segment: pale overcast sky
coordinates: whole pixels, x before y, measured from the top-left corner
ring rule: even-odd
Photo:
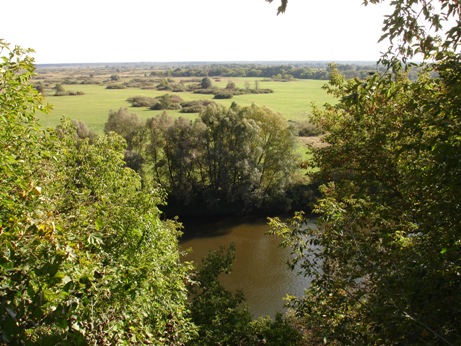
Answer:
[[[1,3],[0,37],[12,44],[35,49],[36,63],[131,62],[214,61],[376,61],[386,45],[378,46],[384,14],[389,14],[389,9],[384,4],[363,6],[361,0],[290,0],[286,14],[276,15],[279,0],[270,4],[263,0],[93,0],[66,1],[60,0],[6,0]]]

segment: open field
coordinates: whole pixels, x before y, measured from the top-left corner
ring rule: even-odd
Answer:
[[[110,83],[110,78],[112,71],[105,71],[105,74],[88,71],[77,71],[73,69],[60,69],[49,73],[38,74],[39,80],[47,85],[45,92],[47,102],[54,106],[53,111],[47,115],[39,115],[40,122],[44,127],[55,126],[59,123],[61,117],[64,116],[84,122],[90,129],[98,133],[102,132],[110,110],[117,110],[122,107],[126,107],[132,112],[143,118],[148,118],[164,112],[150,110],[146,108],[134,108],[126,101],[129,97],[140,96],[156,97],[173,92],[151,89],[132,88],[120,89],[106,89],[106,85]],[[267,80],[260,78],[237,78],[221,77],[213,79],[213,85],[224,88],[229,81],[233,81],[238,88],[254,88],[257,83],[260,89],[272,89],[275,93],[267,94],[256,94],[236,95],[231,99],[214,101],[227,107],[233,102],[243,106],[253,104],[264,105],[282,114],[289,120],[303,120],[311,110],[311,103],[315,102],[319,107],[327,102],[334,102],[334,99],[321,88],[326,82],[317,80],[297,80],[286,82]],[[55,93],[51,88],[65,79],[78,80],[91,73],[93,79],[101,84],[62,84],[66,91],[83,92],[85,95],[73,96],[51,96]],[[120,83],[135,78],[141,79],[146,77],[146,71],[127,71],[120,74]],[[213,95],[194,94],[190,92],[174,92],[186,101],[205,99],[212,99]],[[197,114],[187,114],[169,110],[168,115],[195,118]],[[178,82],[186,78],[170,78]]]

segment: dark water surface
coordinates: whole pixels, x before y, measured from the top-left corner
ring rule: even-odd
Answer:
[[[266,218],[242,218],[226,218],[199,224],[195,222],[184,222],[185,230],[185,235],[182,239],[181,244],[182,249],[192,248],[192,252],[185,259],[192,260],[197,263],[212,250],[216,250],[223,246],[227,247],[233,241],[236,245],[236,257],[231,274],[222,276],[222,284],[231,291],[242,290],[252,314],[256,317],[263,315],[274,317],[275,312],[285,312],[283,298],[288,294],[298,296],[303,296],[303,290],[310,282],[309,278],[295,275],[285,264],[290,250],[279,248],[280,238],[265,234],[269,229]]]

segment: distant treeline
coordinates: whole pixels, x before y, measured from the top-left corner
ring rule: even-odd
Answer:
[[[77,69],[83,67],[98,70],[111,71],[116,75],[127,71],[142,70],[150,71],[144,76],[159,77],[163,78],[170,77],[255,77],[288,81],[294,79],[330,80],[331,65],[327,62],[317,62],[273,63],[240,63],[236,62],[230,63],[223,63],[191,62],[189,63],[124,63],[100,65],[96,64],[54,65],[38,65],[39,70],[45,71],[48,69],[59,70],[71,68]],[[385,72],[385,67],[372,62],[353,62],[349,63],[334,63],[335,68],[344,76],[348,79],[353,78],[364,79],[371,74],[378,72]],[[420,69],[414,66],[408,73],[410,80],[416,80],[418,74]],[[93,84],[95,80],[87,79],[86,82],[79,82],[67,80],[64,84],[88,83]]]
[[[183,66],[166,68],[161,70],[157,69],[151,72],[151,76],[166,77],[259,77],[283,80],[300,79],[328,80],[330,76],[330,67],[327,65],[315,65],[315,67],[311,65],[295,64],[273,65],[237,64],[213,64],[209,65],[201,65]],[[363,79],[371,73],[384,69],[374,64],[338,64],[337,67],[346,78],[358,78]]]

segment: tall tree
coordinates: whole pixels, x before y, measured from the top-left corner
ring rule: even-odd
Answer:
[[[181,118],[174,120],[165,115],[158,116],[147,122],[151,134],[146,153],[154,171],[155,180],[167,190],[170,202],[185,207],[201,204],[202,213],[205,205],[215,211],[231,207],[241,212],[257,208],[266,203],[276,204],[284,195],[291,182],[290,178],[295,169],[296,158],[294,137],[285,119],[279,114],[265,107],[255,106],[243,107],[233,104],[229,109],[216,105],[209,105],[195,122]]]

